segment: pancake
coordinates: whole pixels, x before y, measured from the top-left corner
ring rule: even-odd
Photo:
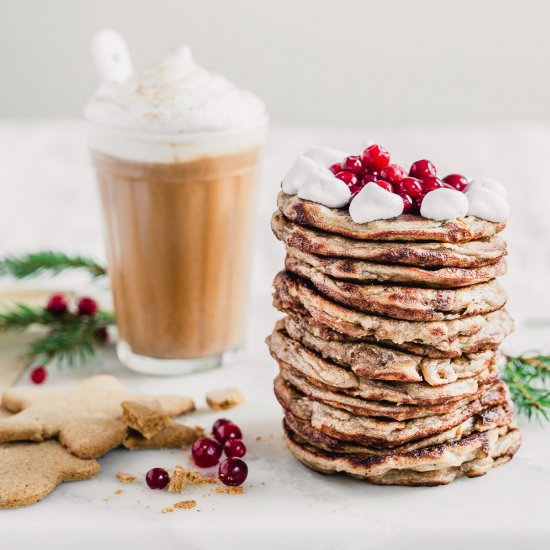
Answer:
[[[437,357],[452,357],[498,347],[504,337],[511,331],[513,324],[506,312],[502,309],[492,313],[448,321],[417,322],[392,319],[371,315],[338,305],[324,297],[299,278],[287,272],[280,272],[276,277],[274,283],[275,290],[274,305],[287,314],[311,316],[312,325],[326,327],[353,339],[362,339],[369,338],[382,342],[390,342],[394,345],[409,344],[413,354],[422,350],[415,351],[416,344],[428,345],[437,350]],[[469,337],[476,335],[476,345],[464,350],[460,337]]]
[[[360,454],[331,453],[310,445],[296,434],[285,423],[285,438],[289,449],[294,456],[307,467],[324,474],[342,473],[377,484],[388,485],[433,486],[447,484],[461,476],[474,477],[484,475],[492,468],[507,462],[512,458],[521,443],[521,432],[513,426],[506,426],[479,433],[475,432],[459,439],[406,453],[377,456],[367,456]]]
[[[496,382],[481,399],[475,399],[457,407],[447,414],[431,416],[403,421],[391,421],[373,417],[360,417],[333,407],[320,401],[304,396],[279,376],[275,380],[274,386],[275,394],[286,415],[294,417],[300,422],[319,433],[334,440],[338,449],[350,442],[354,446],[366,446],[381,449],[392,449],[410,442],[434,436],[449,431],[471,419],[472,425],[478,423],[484,430],[511,422],[513,408],[503,382]]]
[[[379,401],[372,401],[348,395],[332,390],[315,380],[310,380],[299,372],[283,361],[280,361],[280,376],[305,395],[312,398],[359,416],[377,417],[398,420],[405,420],[449,413],[456,408],[481,397],[491,389],[492,383],[480,386],[477,392],[460,400],[433,405],[423,406],[401,404]]]
[[[488,367],[495,358],[496,352],[490,351],[467,355],[456,358],[434,359],[382,347],[375,344],[356,342],[343,342],[331,339],[327,340],[320,338],[307,330],[307,323],[287,317],[276,325],[276,330],[284,329],[289,336],[311,350],[341,366],[349,368],[357,375],[369,379],[408,382],[425,382],[433,386],[445,385],[460,379],[475,376]]]
[[[454,267],[459,268],[476,268],[494,264],[506,255],[506,243],[501,237],[494,237],[461,243],[361,241],[332,234],[299,225],[288,220],[278,211],[273,214],[271,225],[275,236],[289,248],[294,248],[307,253],[340,258],[351,258],[386,264],[417,266],[428,268]]]
[[[459,400],[466,396],[474,394],[478,391],[480,386],[493,381],[498,375],[498,368],[495,361],[491,362],[488,367],[475,376],[440,386],[431,386],[424,383],[394,382],[371,380],[358,376],[352,371],[324,359],[319,355],[309,350],[279,330],[275,330],[267,340],[270,351],[274,359],[288,365],[309,379],[320,383],[329,389],[367,400],[384,401],[401,404],[426,405],[434,405]]]
[[[438,221],[416,216],[403,214],[397,218],[386,220],[378,220],[362,224],[354,223],[346,209],[333,209],[311,201],[301,199],[297,195],[291,196],[281,192],[278,196],[278,205],[279,209],[287,219],[298,224],[317,228],[330,233],[338,234],[356,239],[372,241],[424,241],[447,242],[453,243],[470,241],[494,236],[504,229],[505,223],[495,223],[471,216],[442,221]]]
[[[506,273],[506,261],[502,258],[492,265],[473,268],[464,268],[450,267],[431,269],[410,266],[375,263],[362,260],[335,258],[306,253],[294,248],[287,248],[287,258],[304,263],[319,272],[334,279],[367,283],[396,283],[418,287],[439,288],[458,288],[487,282]]]
[[[488,282],[456,289],[437,289],[378,284],[363,284],[331,278],[315,267],[287,255],[285,265],[288,271],[308,281],[323,295],[345,306],[365,312],[394,318],[415,321],[429,321],[450,320],[489,313],[498,310],[505,305],[507,298],[506,294],[498,282],[494,280]]]

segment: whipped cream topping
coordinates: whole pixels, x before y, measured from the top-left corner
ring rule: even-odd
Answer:
[[[404,205],[402,198],[398,195],[390,192],[374,182],[370,182],[352,199],[349,208],[349,213],[354,222],[362,224],[370,222],[375,220],[388,219],[398,216],[403,213]]]
[[[281,188],[286,194],[293,195],[297,194],[300,198],[312,201],[333,208],[341,208],[347,205],[351,198],[351,192],[348,186],[334,175],[329,169],[304,155],[300,155],[295,161],[283,179]]]
[[[420,213],[423,217],[439,221],[457,218],[466,216],[468,211],[468,199],[464,193],[456,190],[445,188],[439,188],[427,193],[422,201]]]
[[[258,97],[239,88],[219,74],[212,73],[194,63],[189,47],[183,46],[172,52],[159,64],[141,73],[125,79],[117,78],[103,82],[92,99],[85,105],[84,116],[89,122],[113,128],[162,134],[171,134],[238,129],[256,123],[266,116],[265,106]]]
[[[468,202],[468,215],[475,216],[493,222],[505,222],[509,214],[510,207],[505,197],[487,186],[471,184],[466,191],[466,195]]]
[[[476,187],[482,187],[490,190],[494,192],[504,198],[508,197],[507,196],[507,190],[505,186],[501,183],[494,179],[486,177],[476,178],[471,181],[467,189],[468,190],[472,189]]]

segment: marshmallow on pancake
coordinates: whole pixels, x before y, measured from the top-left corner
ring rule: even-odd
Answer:
[[[329,171],[326,173],[320,173],[309,179],[303,184],[298,193],[300,198],[318,203],[331,208],[343,208],[349,204],[351,197],[351,192],[348,186],[341,180],[337,178]]]
[[[390,192],[380,186],[373,181],[364,186],[362,190],[353,198],[349,207],[349,213],[354,222],[359,223],[367,223],[376,220],[393,218],[398,216],[403,213],[404,205],[402,198],[398,195]]]
[[[510,207],[505,197],[490,188],[485,186],[471,184],[466,193],[469,203],[468,214],[480,218],[493,222],[505,222],[509,213]]]
[[[439,188],[427,193],[422,201],[420,212],[421,216],[438,221],[453,219],[466,216],[468,212],[468,200],[465,194],[457,190],[445,188]]]
[[[476,178],[470,183],[468,187],[468,191],[476,187],[482,187],[490,190],[494,192],[504,198],[508,197],[507,196],[507,190],[505,186],[497,180],[491,178],[485,177],[480,178]]]

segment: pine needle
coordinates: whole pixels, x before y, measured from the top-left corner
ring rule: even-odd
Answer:
[[[94,278],[99,278],[107,275],[107,271],[105,267],[99,264],[94,260],[80,255],[70,256],[62,252],[50,251],[43,251],[41,252],[30,253],[19,256],[9,256],[0,261],[0,276],[5,276],[10,275],[18,279],[22,279],[41,275],[47,273],[54,276],[68,269],[82,269],[86,271]]]

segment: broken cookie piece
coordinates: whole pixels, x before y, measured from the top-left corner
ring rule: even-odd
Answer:
[[[123,442],[124,447],[128,449],[142,449],[151,448],[155,449],[176,448],[186,448],[204,435],[204,430],[199,427],[189,427],[172,421],[168,426],[148,439],[144,437],[138,432],[134,431],[129,433]]]
[[[238,388],[229,388],[225,389],[218,389],[210,391],[206,395],[206,400],[209,407],[215,411],[227,410],[237,406],[244,402],[244,397]]]
[[[118,472],[116,475],[117,480],[121,483],[132,483],[136,480],[136,476],[126,473],[122,472]]]
[[[169,482],[168,489],[169,492],[183,492],[188,485],[193,485],[198,486],[218,483],[217,479],[203,476],[199,471],[192,470],[188,470],[179,465],[177,465],[174,470]]]
[[[122,419],[127,426],[140,433],[144,438],[149,439],[163,430],[171,423],[171,418],[161,405],[153,401],[124,401],[121,403],[122,411]]]

